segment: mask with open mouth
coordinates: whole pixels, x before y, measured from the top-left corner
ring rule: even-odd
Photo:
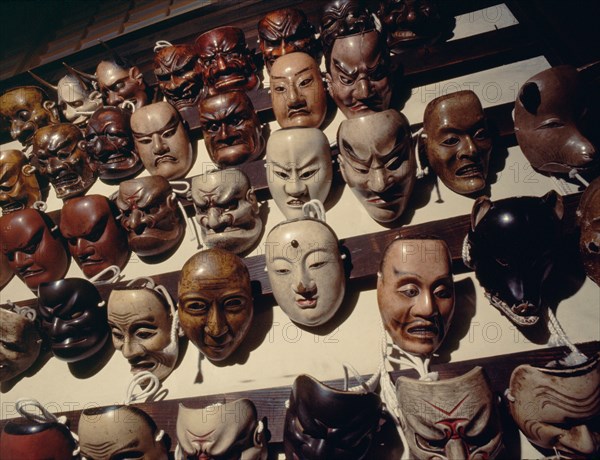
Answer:
[[[0,382],[8,381],[21,374],[31,367],[39,356],[42,341],[38,330],[34,321],[22,315],[1,307],[0,310],[0,340],[2,344],[0,348]]]
[[[588,277],[600,286],[600,178],[597,178],[588,186],[581,197],[577,212],[577,216],[580,227],[580,241],[579,245],[584,267]]]
[[[3,215],[23,209],[32,207],[35,202],[42,200],[42,195],[36,175],[34,167],[30,165],[26,157],[21,151],[15,150],[0,151],[0,205]]]

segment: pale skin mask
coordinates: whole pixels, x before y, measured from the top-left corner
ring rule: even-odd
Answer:
[[[32,321],[12,311],[2,308],[0,310],[0,382],[10,380],[26,371],[36,360],[39,354],[41,346],[41,340],[39,332]]]

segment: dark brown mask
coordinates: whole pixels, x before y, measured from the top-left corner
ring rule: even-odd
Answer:
[[[76,451],[77,445],[71,433],[64,424],[54,422],[46,423],[29,422],[25,424],[8,422],[5,426],[0,437],[0,458],[5,459],[45,460],[49,459],[62,460],[69,460],[79,458],[72,453]]]
[[[98,85],[106,105],[111,106],[118,106],[127,100],[134,104],[136,109],[148,104],[148,96],[146,90],[146,84],[144,80],[143,75],[137,66],[126,68],[112,61],[101,61],[96,68],[96,73]]]
[[[580,227],[580,249],[584,267],[589,278],[600,286],[600,178],[596,178],[587,188],[581,197],[579,206],[577,212],[578,220]]]
[[[28,162],[26,157],[21,151],[15,150],[8,150],[0,152],[0,205],[3,214],[7,214],[11,212],[26,208],[32,207],[35,202],[42,200],[42,194],[35,174],[35,170]]]
[[[361,6],[359,0],[334,0],[325,6],[321,17],[320,30],[320,38],[324,52],[327,56],[330,53],[334,40],[338,37],[354,34],[369,30],[376,29],[372,16],[369,11]]]

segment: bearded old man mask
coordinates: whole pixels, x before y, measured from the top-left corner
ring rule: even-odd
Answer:
[[[35,172],[35,168],[29,164],[26,157],[21,151],[15,150],[0,151],[0,205],[3,215],[23,209],[32,207],[36,201],[42,201],[42,196]]]

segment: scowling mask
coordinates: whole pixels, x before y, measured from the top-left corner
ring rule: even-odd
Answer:
[[[447,245],[443,240],[427,239],[396,239],[384,250],[377,282],[377,299],[384,326],[395,344],[405,352],[425,357],[431,356],[441,344],[453,318],[455,298],[450,255]]]
[[[253,61],[246,43],[245,36],[242,30],[235,27],[225,26],[213,29],[200,35],[195,42],[195,48],[198,55],[198,69],[203,74],[204,83],[208,86],[210,94],[228,91],[235,89],[252,90],[259,82],[256,72],[256,67]]]
[[[37,179],[35,175],[35,168],[29,164],[26,157],[21,151],[15,150],[0,151],[0,205],[3,215],[19,210],[32,207],[35,202],[43,199]]]
[[[273,228],[267,237],[266,246],[266,265],[273,294],[278,304],[291,320],[306,326],[317,326],[325,323],[334,316],[342,302],[345,291],[344,268],[337,237],[331,228],[322,221],[305,218],[281,223]]]
[[[68,200],[64,205],[61,211],[60,230],[63,236],[67,240],[70,253],[87,278],[91,278],[108,267],[115,265],[123,269],[127,263],[131,252],[128,246],[127,233],[117,221],[115,217],[118,213],[116,206],[105,197],[100,195],[89,195]]]
[[[274,62],[281,56],[294,52],[301,52],[309,54],[316,60],[317,54],[317,44],[314,33],[314,29],[303,12],[295,8],[284,8],[267,13],[259,22],[258,27],[259,47],[268,72],[270,73]]]
[[[176,426],[178,444],[175,460],[199,459],[219,459],[267,460],[267,435],[264,423],[257,420],[257,413],[254,403],[247,399],[240,399],[223,404],[216,404],[200,409],[192,409],[179,404]]]
[[[168,460],[168,452],[165,443],[163,430],[158,430],[155,422],[145,411],[133,406],[110,406],[82,410],[77,432],[79,436],[82,460],[108,460],[142,458],[146,460]]]
[[[268,186],[275,203],[287,219],[303,216],[302,208],[304,204],[313,199],[325,202],[331,186],[332,174],[331,154],[328,140],[322,132],[315,128],[296,128],[275,131],[270,137],[267,144],[266,164]]]
[[[70,262],[70,257],[65,245],[64,241],[55,225],[46,214],[34,209],[28,208],[0,217],[0,241],[2,241],[1,250],[7,256],[10,269],[31,289],[35,291],[40,283],[61,279],[67,272]]]
[[[259,215],[259,206],[253,189],[247,176],[239,169],[227,169],[220,171],[211,171],[193,178],[191,184],[191,195],[196,211],[196,220],[200,224],[203,244],[209,248],[218,248],[240,254],[251,248],[257,242],[260,237],[263,225]]]
[[[179,352],[178,321],[175,317],[175,310],[171,311],[168,300],[164,296],[169,293],[145,287],[126,287],[113,289],[108,300],[108,324],[111,330],[113,346],[121,352],[131,365],[131,373],[136,374],[143,371],[149,371],[162,381],[168,377],[175,367]]]
[[[159,48],[155,48],[155,53],[153,63],[154,72],[156,76],[158,84],[167,101],[179,110],[188,107],[195,107],[199,99],[204,95],[202,75],[196,68],[197,56],[192,45],[183,44],[181,45],[169,45]]]
[[[12,89],[6,92],[0,96],[0,116],[6,119],[10,125],[10,134],[11,138],[19,141],[23,146],[27,146],[31,145],[35,131],[41,127],[59,122],[59,117],[55,102],[49,100],[47,96],[41,88],[33,86],[26,86]]]
[[[10,460],[22,459],[33,460],[75,460],[79,458],[77,454],[77,444],[68,428],[64,424],[56,422],[36,423],[38,422],[16,423],[10,421],[5,425],[0,438],[0,458]]]
[[[361,5],[360,0],[334,0],[325,5],[321,16],[320,31],[320,38],[326,57],[330,54],[334,42],[336,38],[370,30],[375,29],[375,25],[371,13]]]
[[[318,128],[322,123],[325,117],[327,108],[326,103],[326,97],[322,79],[318,65],[312,57],[305,53],[291,53],[277,59],[271,70],[271,99],[274,113],[278,123],[282,128],[297,127],[307,127]]]
[[[597,147],[600,139],[591,137],[597,125],[589,118],[588,93],[585,89],[575,68],[568,66],[558,66],[546,70],[530,78],[521,88],[515,104],[514,118],[515,132],[519,145],[533,168],[542,172],[567,174],[574,169],[580,172],[598,167]]]
[[[167,179],[161,176],[152,176],[133,179],[120,183],[119,192],[115,202],[122,213],[121,224],[128,233],[129,247],[141,257],[160,256],[167,254],[175,250],[181,242],[185,233],[185,225],[184,218],[177,208],[175,196]]]
[[[518,326],[531,326],[537,323],[541,315],[543,285],[551,270],[554,263],[554,252],[561,244],[561,223],[564,211],[562,197],[552,190],[542,197],[519,197],[500,200],[493,202],[488,197],[480,197],[475,201],[471,214],[471,228],[467,236],[463,258],[467,266],[473,268],[478,279],[492,305]]]
[[[465,195],[470,195],[485,188],[492,142],[487,127],[485,116],[480,101],[475,93],[469,90],[456,92],[439,97],[431,101],[426,107],[423,124],[423,135],[427,158],[427,162],[443,183],[454,192]]]
[[[87,359],[99,352],[108,340],[109,332],[107,323],[105,303],[94,285],[85,279],[77,278],[69,278],[40,284],[38,293],[39,311],[42,322],[42,328],[50,340],[52,352],[58,359],[68,362],[75,362]]]
[[[302,460],[360,460],[366,458],[374,435],[378,428],[381,415],[381,400],[374,392],[363,393],[338,390],[327,386],[307,375],[300,375],[294,381],[284,424],[283,440],[286,458]]]
[[[134,176],[143,169],[143,165],[138,154],[134,150],[133,140],[130,127],[130,113],[118,107],[103,107],[94,112],[88,122],[82,146],[85,150],[97,169],[100,180],[111,184]]]
[[[0,382],[8,381],[21,374],[32,366],[39,355],[42,341],[38,330],[33,320],[31,320],[22,315],[0,307]]]
[[[600,179],[597,178],[589,185],[581,197],[577,212],[577,216],[580,227],[580,239],[579,246],[582,257],[583,264],[588,277],[600,286]]]
[[[520,429],[530,442],[543,449],[547,449],[549,455],[553,452],[561,458],[596,458],[600,452],[600,369],[598,356],[580,365],[569,367],[541,368],[528,365],[521,365],[514,370],[511,376],[509,390],[507,397],[511,414]]]
[[[137,110],[148,103],[148,96],[146,90],[146,84],[144,80],[143,75],[137,66],[125,68],[112,61],[101,61],[96,68],[96,75],[99,88],[106,105],[111,106],[119,106],[126,101],[132,102]]]
[[[396,382],[396,392],[401,415],[400,422],[410,449],[411,458],[426,460],[433,459],[472,459],[480,460],[497,458],[503,448],[502,433],[494,395],[481,367],[476,367],[466,374],[453,378],[436,381],[424,381],[400,376]]]
[[[345,181],[372,218],[379,223],[392,222],[404,212],[416,181],[416,164],[408,120],[400,113],[391,109],[386,111],[355,119],[343,121],[340,125],[337,136],[340,153],[338,157],[341,172]]]
[[[327,69],[326,78],[329,93],[338,107],[346,117],[350,119],[386,110],[390,107],[392,91],[389,82],[389,57],[385,43],[381,38],[380,33],[375,30],[336,38],[333,44],[330,56],[326,56],[326,65]]]
[[[80,143],[83,138],[82,132],[75,125],[68,123],[61,123],[44,127],[37,130],[34,136],[31,163],[41,175],[46,177],[54,188],[57,198],[65,200],[75,196],[84,195],[92,186],[95,182],[97,177],[96,172],[93,168],[90,159]]]
[[[253,301],[248,270],[241,259],[232,253],[219,249],[208,249],[195,254],[185,263],[181,271],[178,289],[178,309],[181,326],[189,339],[209,360],[220,361],[225,359],[237,349],[249,331],[253,316]]]
[[[162,101],[144,107],[134,112],[131,117],[131,127],[136,149],[147,171],[152,175],[159,175],[164,177],[168,180],[180,179],[185,177],[192,167],[195,159],[190,141],[179,114],[175,108],[167,102]]]
[[[255,160],[262,154],[265,145],[260,122],[249,97],[243,91],[232,91],[204,99],[199,105],[200,119],[205,144],[211,160],[220,168],[224,168],[237,165]]]

